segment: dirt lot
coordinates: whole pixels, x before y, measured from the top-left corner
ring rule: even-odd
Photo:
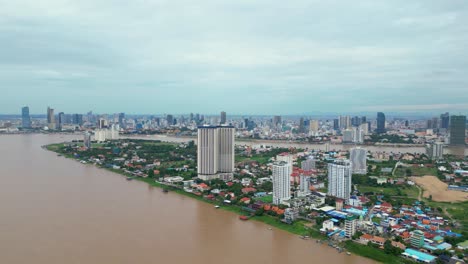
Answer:
[[[468,193],[464,192],[457,191],[447,190],[447,184],[441,181],[435,176],[424,176],[422,177],[411,177],[411,180],[424,189],[424,197],[427,198],[431,194],[434,201],[446,202],[463,201],[468,201]]]

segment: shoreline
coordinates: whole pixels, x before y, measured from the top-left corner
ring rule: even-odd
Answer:
[[[237,216],[247,215],[243,209],[235,205],[227,205],[206,199],[178,188],[159,183],[152,178],[145,178],[131,175],[119,170],[105,167],[92,163],[88,163],[99,169],[103,169],[119,175],[123,177],[130,177],[134,180],[147,183],[149,185],[161,189],[167,189],[180,195],[183,195],[211,205],[218,205],[220,209],[234,213]],[[318,240],[324,242],[328,241],[328,237],[322,234],[317,230],[313,228],[309,228],[304,226],[305,221],[297,221],[290,225],[280,222],[278,218],[263,214],[260,216],[252,215],[249,220],[260,222],[268,226],[273,227],[297,236],[309,236],[309,241]],[[382,263],[415,263],[399,256],[387,255],[381,250],[367,247],[352,241],[347,241],[337,245],[358,256],[376,261]],[[48,147],[52,145],[43,146],[43,149],[57,154],[69,159],[79,162],[76,158],[71,155],[58,152]],[[374,251],[375,254],[369,254],[369,250]],[[353,246],[348,246],[350,242]]]

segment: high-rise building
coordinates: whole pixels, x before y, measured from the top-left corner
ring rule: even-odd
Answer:
[[[166,116],[167,123],[169,127],[170,126],[174,125],[174,119],[173,115],[169,114]]]
[[[53,109],[49,107],[47,109],[47,118],[48,128],[53,130],[56,129],[56,124],[55,120],[54,109]]]
[[[198,155],[197,162],[198,177],[203,180],[209,180],[217,178],[228,179],[232,178],[234,170],[234,143],[235,129],[231,126],[203,126],[198,128],[198,140],[197,151]]]
[[[450,120],[450,116],[448,112],[447,112],[443,114],[441,114],[440,119],[441,122],[440,127],[444,129],[448,129],[449,128]]]
[[[347,238],[351,238],[356,232],[357,220],[355,216],[350,216],[345,219],[345,235]]]
[[[291,154],[284,152],[286,153],[281,153],[276,156],[276,161],[283,161],[287,163],[288,165],[288,175],[292,175],[291,174],[293,170],[293,156]]]
[[[308,195],[311,191],[310,192],[311,179],[311,175],[309,174],[301,173],[300,175],[299,194],[300,196],[304,196]]]
[[[338,160],[333,163],[328,164],[328,195],[331,196],[344,199],[348,201],[351,193],[352,181],[352,163],[348,160]]]
[[[313,136],[317,135],[319,130],[319,121],[317,120],[310,120],[309,130],[309,134]]]
[[[226,124],[226,112],[222,111],[220,117],[220,124],[222,125]]]
[[[81,114],[73,114],[72,119],[72,123],[78,125],[80,125],[80,127],[83,123],[83,115]]]
[[[63,125],[64,123],[65,125],[65,116],[64,112],[60,112],[58,115],[58,128],[61,129],[62,129]]]
[[[235,164],[235,128],[232,126],[219,126],[217,130],[218,130],[218,140],[219,148],[218,153],[219,157],[218,168],[218,177],[222,179],[229,179],[233,177],[234,168]]]
[[[426,153],[429,158],[435,160],[442,159],[443,157],[444,142],[435,142],[435,143],[429,144],[426,145]]]
[[[385,114],[381,112],[378,112],[377,115],[377,127],[376,131],[378,134],[382,134],[386,132],[385,126],[385,122],[386,118],[385,119]]]
[[[31,128],[31,120],[29,110],[29,108],[30,107],[26,106],[22,108],[22,128]]]
[[[281,128],[282,124],[281,116],[274,116],[273,119],[273,126],[277,128]]]
[[[352,172],[355,174],[367,174],[367,150],[362,148],[356,147],[358,148],[352,148],[350,151],[350,158],[352,165]]]
[[[301,169],[305,171],[308,171],[316,169],[316,163],[315,159],[311,158],[305,159],[307,160],[302,161],[301,165]]]
[[[273,193],[273,204],[279,204],[286,200],[290,199],[290,182],[289,163],[282,161],[278,161],[273,163],[272,168]]]
[[[351,121],[350,116],[340,116],[339,119],[339,127],[342,131],[343,130],[347,129],[351,127]]]
[[[125,128],[124,119],[125,121],[125,113],[119,113],[118,118],[118,123],[121,128]]]
[[[345,143],[352,143],[354,139],[354,135],[353,130],[349,129],[347,129],[343,131],[343,135],[342,142]]]
[[[91,134],[89,132],[85,132],[84,135],[84,146],[88,149],[92,148],[91,147]]]
[[[457,115],[459,116],[452,115],[450,118],[450,145],[465,145],[466,129],[466,116],[462,115]]]
[[[440,126],[439,118],[437,117],[433,117],[432,120],[432,126],[431,128],[435,130],[437,130]]]
[[[359,128],[362,132],[364,136],[369,134],[368,124],[366,123],[362,123],[359,127]]]
[[[333,129],[335,130],[339,130],[340,126],[339,125],[339,121],[341,120],[337,119],[333,119]]]
[[[359,116],[356,116],[352,117],[351,121],[351,125],[356,127],[360,125],[361,125],[362,122],[360,117]]]
[[[304,133],[305,132],[305,128],[304,119],[302,116],[299,120],[298,128],[298,132],[300,133]]]
[[[412,235],[410,239],[410,243],[412,247],[416,248],[420,248],[424,246],[425,242],[424,241],[425,237],[424,236],[424,232],[423,232],[419,230],[415,230]]]

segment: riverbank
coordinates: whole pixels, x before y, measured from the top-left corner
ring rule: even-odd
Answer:
[[[282,222],[277,218],[267,215],[263,215],[261,216],[254,216],[250,218],[251,220],[261,222],[281,230],[300,236],[308,236],[319,239],[327,239],[326,236],[322,235],[316,228],[304,226],[305,221],[297,221],[291,225],[286,224]],[[170,187],[166,185],[156,181],[152,178],[132,177],[135,180],[141,181],[158,188],[168,188],[172,192],[193,198],[200,201],[214,205],[219,205],[222,210],[233,212],[237,215],[247,215],[248,213],[242,210],[241,206],[230,205],[226,205],[206,199],[201,196],[196,195],[174,187]],[[381,262],[387,263],[388,258],[385,253],[378,249],[370,248],[363,252],[362,253],[362,248],[356,247],[351,247],[347,250],[357,255],[362,256]],[[79,160],[79,159],[70,154],[60,152],[60,144],[50,145],[46,146],[47,149],[63,156],[64,157]],[[131,177],[131,175],[121,170],[109,168],[108,167],[96,165],[96,167],[120,174],[125,177]],[[374,251],[375,254],[368,254],[369,251]],[[392,262],[395,263],[403,263],[401,262]]]

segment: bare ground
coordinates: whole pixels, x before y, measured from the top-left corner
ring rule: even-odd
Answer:
[[[424,189],[424,197],[427,198],[432,194],[432,200],[436,201],[445,202],[468,201],[468,193],[459,191],[447,190],[447,184],[441,181],[435,176],[424,176],[422,177],[411,177],[411,180]]]

